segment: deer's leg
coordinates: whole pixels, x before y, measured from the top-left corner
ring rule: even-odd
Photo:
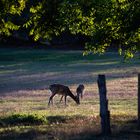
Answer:
[[[53,93],[50,97],[49,100],[48,105],[49,107],[50,103],[51,101],[53,105],[53,97],[54,97],[56,93]]]
[[[65,107],[67,105],[66,102],[67,95],[65,95]]]
[[[63,94],[62,97],[60,99],[60,104],[63,98]]]

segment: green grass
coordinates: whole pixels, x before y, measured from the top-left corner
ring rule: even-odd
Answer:
[[[53,139],[61,140],[68,139],[75,140],[98,139],[102,139],[102,137],[98,135],[100,132],[99,102],[97,82],[96,83],[98,74],[106,74],[109,105],[109,109],[111,113],[111,126],[113,133],[108,139],[139,139],[139,136],[132,134],[122,134],[123,129],[127,131],[133,130],[137,131],[137,124],[135,120],[137,119],[137,75],[140,71],[140,62],[138,58],[136,58],[124,63],[122,57],[118,56],[118,54],[114,52],[109,52],[102,56],[95,55],[83,56],[81,51],[65,51],[30,49],[1,48],[0,51],[0,139],[16,139],[14,140],[23,139],[42,139],[40,140]],[[63,101],[60,105],[59,101],[60,97],[56,96],[54,99],[54,106],[47,107],[47,105],[50,94],[47,89],[49,85],[54,83],[67,84],[75,95],[75,90],[78,84],[83,83],[86,88],[84,98],[78,107],[72,99],[68,98],[68,106],[65,107]]]

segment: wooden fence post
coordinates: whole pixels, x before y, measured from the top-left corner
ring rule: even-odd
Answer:
[[[140,72],[138,75],[138,126],[140,129]]]
[[[105,75],[98,75],[98,82],[97,80],[98,84],[99,91],[100,101],[100,109],[101,125],[101,132],[103,135],[107,135],[111,134],[110,121],[110,111],[108,109],[108,101],[106,96],[107,92],[106,85]]]

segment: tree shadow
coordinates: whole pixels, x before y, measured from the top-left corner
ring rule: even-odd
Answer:
[[[83,57],[82,52],[78,51],[50,51],[27,49],[17,50],[10,49],[10,53],[6,48],[0,56],[0,93],[3,94],[11,92],[15,92],[21,90],[36,90],[47,89],[49,85],[55,83],[59,83],[70,86],[73,85],[77,85],[81,83],[86,84],[92,84],[96,82],[98,74],[104,74],[108,75],[108,80],[117,78],[121,78],[124,74],[127,77],[137,75],[139,66],[139,61],[127,63],[122,63],[121,60],[116,53],[108,53],[99,57],[98,55],[88,56]],[[120,73],[120,68],[122,70]],[[133,70],[133,66],[135,67]]]
[[[67,138],[71,140],[71,139],[74,140],[95,140],[93,139],[98,140],[131,140],[129,139],[135,140],[139,140],[140,138],[140,130],[137,126],[137,120],[128,120],[130,121],[126,121],[122,123],[119,127],[119,129],[114,128],[114,125],[111,126],[112,132],[110,135],[105,135],[101,134],[100,130],[96,131],[97,130],[85,129],[79,133],[77,134],[71,133],[73,134],[67,134],[63,132],[59,132],[61,133],[60,136],[64,136],[60,138],[65,139]],[[116,123],[116,127],[118,127],[117,125]]]
[[[120,119],[119,121],[120,116],[113,116],[115,120],[114,121],[111,125],[112,133],[111,135],[105,136],[100,133],[100,127],[94,126],[94,124],[93,122],[93,126],[88,127],[86,126],[82,126],[82,129],[78,127],[78,124],[72,124],[74,125],[69,124],[70,121],[74,123],[74,122],[78,121],[78,119],[86,121],[84,116],[81,116],[77,115],[75,116],[47,116],[48,124],[44,126],[36,126],[38,127],[31,126],[26,128],[26,127],[20,130],[21,129],[17,130],[19,131],[10,129],[2,133],[0,133],[0,139],[3,140],[12,140],[10,139],[19,140],[32,140],[36,139],[47,140],[54,140],[59,139],[63,140],[67,139],[68,140],[101,140],[130,140],[128,139],[139,140],[140,138],[140,129],[138,129],[137,124],[137,120],[135,119],[130,119],[126,121]],[[87,123],[89,122],[85,122],[85,124]],[[43,127],[43,129],[40,128]]]
[[[47,132],[37,130],[33,128],[29,129],[24,131],[26,132],[22,131],[13,131],[15,130],[8,132],[7,132],[3,134],[0,135],[0,139],[3,140],[33,140],[38,139],[38,140],[42,139],[43,136],[44,138],[44,140],[55,140],[55,138],[53,134],[54,133],[49,132],[45,131]]]
[[[67,116],[48,116],[47,119],[49,124],[63,123],[66,123],[67,120],[71,118]]]

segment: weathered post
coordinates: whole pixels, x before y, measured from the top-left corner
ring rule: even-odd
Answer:
[[[138,128],[140,128],[140,72],[138,75]]]
[[[110,121],[110,111],[108,109],[108,101],[106,96],[107,92],[106,86],[105,75],[98,75],[98,82],[97,80],[98,84],[99,91],[100,101],[100,109],[101,125],[101,130],[102,128],[101,132],[103,135],[107,135],[111,134]]]

